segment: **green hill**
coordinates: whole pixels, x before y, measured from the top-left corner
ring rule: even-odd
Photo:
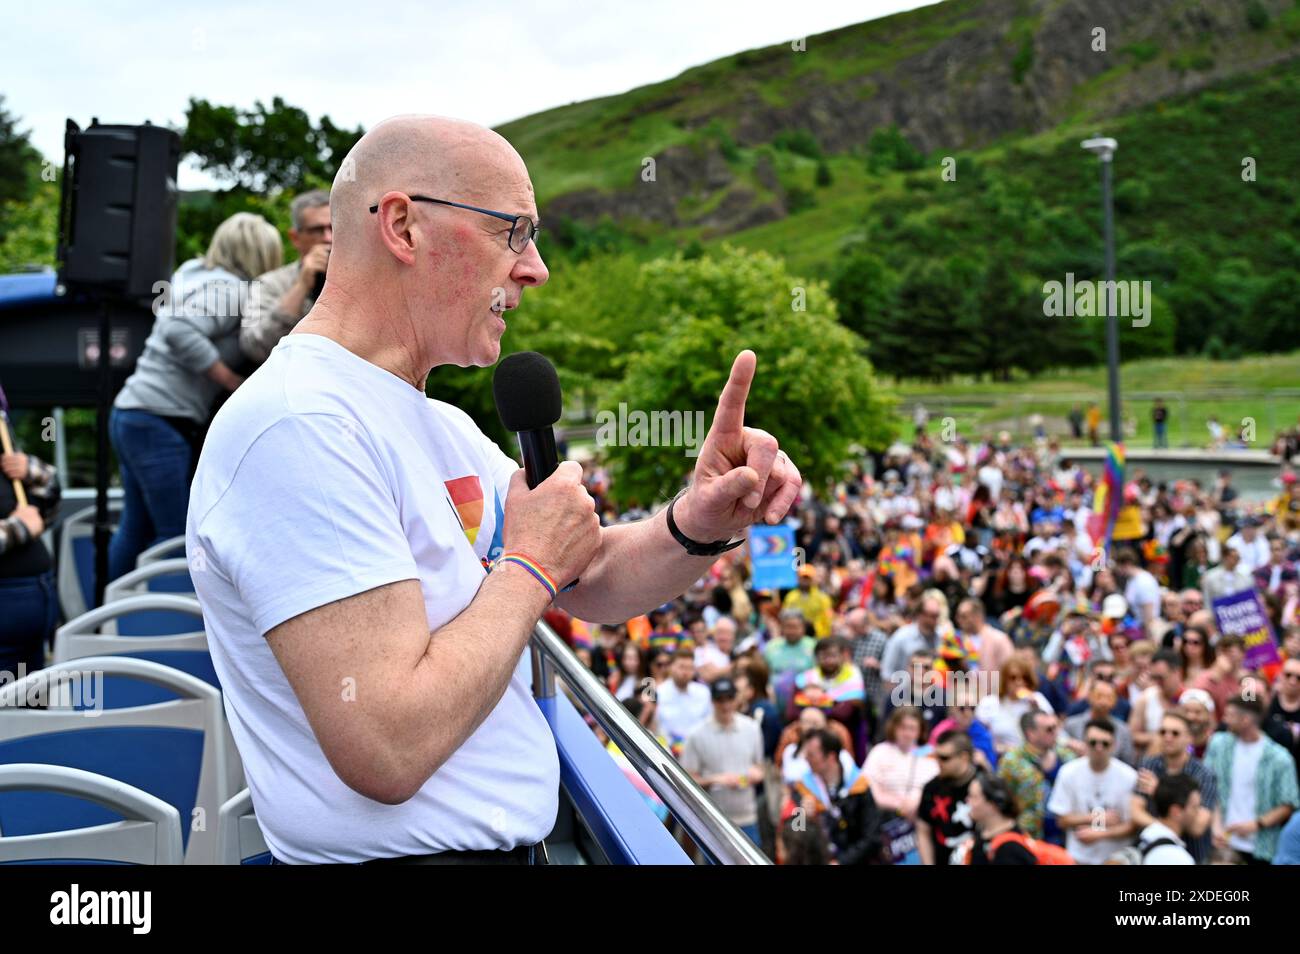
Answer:
[[[1300,1],[1161,0],[1073,3],[1057,0],[951,0],[937,5],[704,64],[663,83],[526,117],[499,127],[529,162],[552,241],[548,253],[581,258],[623,251],[644,259],[682,248],[695,252],[728,243],[781,255],[797,275],[831,280],[843,322],[867,337],[877,366],[906,375],[931,377],[1093,363],[1101,357],[1101,323],[1050,321],[1041,314],[1045,281],[1099,277],[1101,250],[1098,166],[1078,142],[1099,132],[1119,139],[1115,191],[1120,278],[1152,284],[1154,322],[1123,337],[1124,358],[1207,351],[1214,357],[1293,348],[1300,315],[1296,233],[1300,222],[1300,140]]]

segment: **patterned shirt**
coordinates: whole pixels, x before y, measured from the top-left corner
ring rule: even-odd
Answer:
[[[1297,784],[1295,761],[1285,748],[1262,734],[1263,747],[1256,772],[1255,811],[1257,818],[1284,804],[1300,809],[1300,789]],[[1226,806],[1231,796],[1231,779],[1236,741],[1236,737],[1229,732],[1217,732],[1211,738],[1204,759],[1206,765],[1215,776],[1219,792],[1219,798]],[[1261,828],[1254,836],[1254,857],[1264,860],[1271,860],[1277,848],[1282,826],[1276,826],[1269,828]]]
[[[1004,754],[998,762],[997,775],[1007,782],[1020,810],[1016,820],[1020,830],[1031,837],[1040,839],[1044,837],[1044,824],[1047,801],[1051,787],[1036,758],[1023,743]],[[1076,758],[1072,751],[1059,743],[1056,749],[1059,766]]]
[[[22,482],[31,504],[38,507],[47,523],[52,516],[52,506],[47,513],[46,502],[59,499],[55,467],[32,455],[28,455],[28,475]],[[32,538],[32,533],[16,514],[0,520],[0,555],[26,545]]]
[[[882,629],[873,628],[864,636],[854,638],[852,642],[852,661],[862,674],[867,698],[873,707],[879,709],[883,701],[883,686],[879,668],[868,667],[864,664],[868,658],[875,658],[878,662],[883,658],[884,648],[889,635]]]

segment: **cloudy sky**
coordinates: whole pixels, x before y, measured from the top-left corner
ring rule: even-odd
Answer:
[[[48,0],[10,5],[4,13],[7,35],[0,61],[0,94],[46,157],[61,159],[65,118],[87,126],[92,115],[107,123],[180,123],[190,96],[245,108],[278,95],[316,117],[326,113],[340,126],[370,126],[388,115],[407,112],[437,112],[493,125],[558,105],[614,93],[674,76],[687,68],[735,52],[805,36],[927,4],[930,0],[818,0],[798,4],[782,0],[673,0],[593,2],[566,0],[440,0],[359,3],[323,0],[313,2],[158,0],[130,3],[119,0]],[[210,185],[205,175],[182,168],[181,188]]]

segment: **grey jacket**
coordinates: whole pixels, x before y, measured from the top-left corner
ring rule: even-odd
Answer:
[[[113,405],[118,408],[145,411],[163,416],[184,417],[206,425],[209,412],[220,387],[204,374],[219,359],[232,366],[240,361],[239,333],[241,314],[250,285],[223,268],[207,269],[200,258],[184,263],[173,276],[170,291],[155,299],[155,322],[133,374],[128,378]]]

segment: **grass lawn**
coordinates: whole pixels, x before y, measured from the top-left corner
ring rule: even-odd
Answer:
[[[1255,420],[1255,448],[1266,448],[1277,430],[1295,425],[1300,418],[1300,350],[1296,353],[1252,357],[1230,361],[1216,361],[1200,358],[1165,358],[1131,362],[1121,366],[1121,389],[1127,440],[1136,447],[1151,446],[1153,434],[1150,413],[1154,397],[1161,396],[1170,410],[1169,441],[1171,447],[1206,447],[1210,441],[1206,421],[1214,413],[1230,435],[1247,417]],[[1068,435],[1067,415],[1074,404],[1096,400],[1101,407],[1103,435],[1107,429],[1106,374],[1104,366],[1073,371],[1061,371],[1005,382],[979,382],[961,378],[942,385],[910,381],[895,384],[892,389],[899,399],[900,413],[909,415],[918,400],[931,412],[931,431],[937,434],[944,416],[951,416],[959,434],[978,439],[985,431],[1007,429],[1018,437],[1030,433],[1029,414],[1042,414],[1049,434]]]

